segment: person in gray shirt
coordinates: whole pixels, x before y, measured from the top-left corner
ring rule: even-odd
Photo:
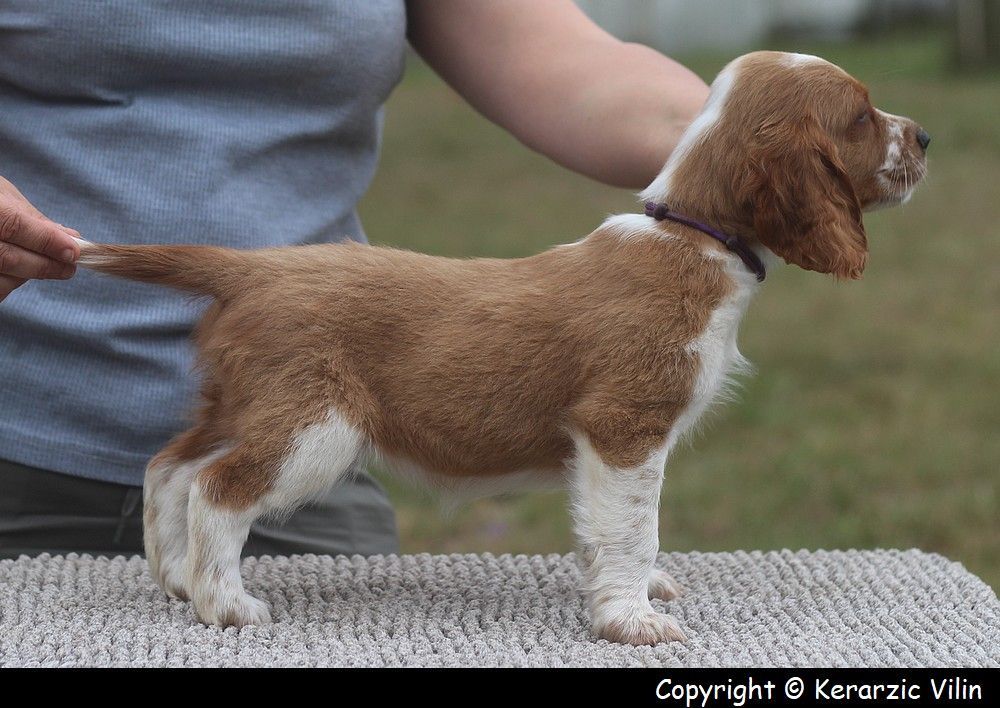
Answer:
[[[570,0],[365,0],[243,0],[174,0],[165,4],[121,0],[42,3],[12,0],[0,12],[0,309],[0,557],[73,551],[112,555],[141,552],[141,488],[145,462],[182,427],[196,388],[188,337],[204,305],[170,290],[75,271],[78,234],[103,243],[197,243],[254,248],[366,238],[355,209],[376,168],[383,103],[401,76],[407,41],[443,78],[485,116],[561,165],[610,184],[639,188],[650,182],[707,96],[706,84],[685,68],[649,48],[616,40],[592,23]],[[362,474],[292,515],[283,526],[254,526],[244,552],[252,555],[303,553],[393,553],[398,546],[392,509],[377,482]]]

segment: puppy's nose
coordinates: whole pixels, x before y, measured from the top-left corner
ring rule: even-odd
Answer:
[[[926,151],[931,139],[928,133],[922,128],[918,128],[916,132],[916,139],[922,150]]]

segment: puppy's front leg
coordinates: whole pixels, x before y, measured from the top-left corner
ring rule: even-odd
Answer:
[[[587,439],[578,439],[572,490],[572,511],[583,558],[584,590],[590,611],[594,631],[598,636],[615,642],[639,645],[687,639],[673,616],[655,612],[649,600],[651,579],[655,577],[654,564],[658,548],[658,509],[666,450],[657,450],[644,462],[632,467],[608,465]]]

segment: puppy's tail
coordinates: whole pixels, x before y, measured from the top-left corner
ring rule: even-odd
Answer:
[[[222,247],[187,245],[122,245],[96,244],[80,239],[81,254],[76,265],[114,276],[166,286],[194,293],[226,298],[242,289],[252,276],[251,257],[247,252]]]

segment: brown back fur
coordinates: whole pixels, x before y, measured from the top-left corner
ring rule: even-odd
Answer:
[[[333,407],[364,432],[383,450],[445,475],[489,475],[522,470],[559,471],[573,450],[569,430],[584,431],[609,463],[624,466],[640,463],[662,440],[689,399],[698,361],[685,348],[704,328],[711,311],[729,291],[722,264],[703,257],[704,237],[681,227],[687,238],[623,240],[618,233],[597,232],[580,244],[521,259],[449,259],[357,244],[338,244],[220,254],[192,248],[208,278],[244,273],[247,280],[210,309],[195,335],[206,385],[201,437],[196,442],[289,436]],[[124,258],[114,272],[132,273]]]

